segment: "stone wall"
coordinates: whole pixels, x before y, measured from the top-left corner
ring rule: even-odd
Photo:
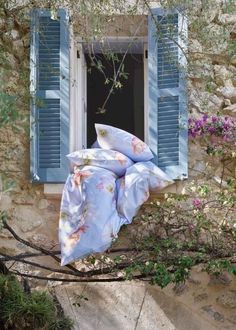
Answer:
[[[4,82],[6,90],[13,94],[17,91],[25,97],[17,104],[18,118],[13,125],[7,124],[0,128],[0,163],[1,183],[3,191],[0,195],[0,209],[7,211],[9,224],[14,228],[19,235],[44,247],[58,249],[57,233],[60,199],[45,195],[43,185],[30,183],[29,176],[29,98],[23,95],[23,89],[28,87],[28,79],[22,76],[21,65],[28,66],[29,37],[29,30],[27,26],[20,28],[15,25],[11,35],[6,35],[5,40],[9,45],[9,60],[15,69],[11,73],[8,80]],[[215,6],[206,12],[208,25],[204,27],[205,33],[209,32],[212,37],[204,44],[202,39],[195,33],[196,17],[202,17],[201,1],[196,1],[196,6],[193,8],[194,12],[190,20],[189,35],[190,64],[188,85],[189,97],[189,112],[195,115],[202,113],[229,115],[236,118],[236,55],[228,51],[227,39],[232,44],[236,42],[236,14],[222,12],[220,5],[222,1],[216,1]],[[172,192],[184,193],[188,185],[194,181],[202,182],[203,178],[202,173],[208,172],[217,178],[221,169],[221,164],[210,164],[205,153],[200,145],[190,143],[189,152],[189,179],[184,182],[179,182],[168,189]],[[17,242],[3,229],[0,233],[0,251],[15,254],[28,250],[23,244]],[[206,313],[216,315],[211,307],[205,307]],[[44,257],[41,261],[45,264],[50,265],[51,261]],[[126,35],[127,25],[124,30],[119,30],[119,35]],[[222,305],[227,304],[223,295],[219,300]],[[30,266],[21,266],[26,272],[30,270]],[[202,296],[196,296],[196,299],[205,299],[204,292]],[[235,175],[235,168],[231,168],[231,175]],[[44,284],[34,280],[35,285]],[[145,35],[145,26],[142,30],[142,35]],[[7,22],[1,21],[2,27]],[[123,23],[124,17],[119,18]],[[45,271],[45,275],[51,273]]]
[[[0,130],[0,156],[1,160],[0,167],[2,186],[6,185],[9,179],[16,185],[9,190],[11,191],[1,193],[0,208],[8,212],[13,226],[25,237],[52,246],[57,243],[57,230],[59,206],[58,195],[53,198],[45,195],[43,185],[30,183],[29,175],[29,100],[25,97],[25,103],[18,104],[17,112],[19,117],[13,125],[4,125]],[[227,47],[227,40],[236,41],[236,14],[221,13],[220,5],[221,1],[217,1],[217,5],[206,14],[208,25],[205,32],[209,31],[215,37],[213,41],[203,44],[201,39],[196,36],[192,25],[197,16],[202,14],[200,3],[195,6],[194,13],[190,18],[189,35],[190,66],[188,83],[189,97],[189,112],[194,114],[207,113],[214,114],[218,112],[224,115],[236,116],[236,60],[235,55],[230,56],[226,51]],[[4,82],[7,90],[12,94],[17,90],[22,95],[22,79],[21,72],[22,66],[28,66],[29,34],[29,27],[24,26],[19,29],[13,29],[11,35],[5,37],[9,45],[9,61],[13,63],[14,71],[12,71],[8,81]],[[189,155],[189,179],[185,182],[178,182],[167,191],[182,192],[187,183],[199,178],[200,172],[206,171],[206,155],[199,145],[190,144]],[[122,36],[131,34],[139,17],[125,19],[124,16],[114,18],[109,34],[114,35],[114,31]],[[9,247],[19,250],[21,246],[15,246],[10,238],[4,239],[6,233],[0,232],[3,247]],[[139,36],[147,35],[147,20],[144,16],[144,22],[140,31]],[[23,83],[26,90],[28,87],[28,81],[26,78]],[[208,165],[208,170],[213,171],[212,167]],[[221,35],[223,41],[219,44],[217,40],[221,40]],[[19,61],[24,58],[23,64]],[[79,29],[77,24],[74,29]]]

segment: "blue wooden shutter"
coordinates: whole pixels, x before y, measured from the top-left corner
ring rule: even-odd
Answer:
[[[186,74],[186,60],[183,51],[185,49],[187,34],[186,21],[182,14],[176,10],[171,10],[153,9],[149,17],[149,42],[148,61],[149,83],[149,144],[155,156],[154,162],[169,175],[174,179],[180,179],[187,178],[188,170],[187,160],[188,146],[187,142],[188,138],[187,121]]]
[[[31,81],[31,94],[32,98],[31,109],[31,177],[33,182],[64,182],[68,173],[68,167],[65,155],[69,153],[69,33],[68,18],[65,10],[61,9],[57,11],[58,19],[52,19],[50,10],[43,9],[33,9],[31,17],[31,40],[30,63],[31,73],[30,77]]]

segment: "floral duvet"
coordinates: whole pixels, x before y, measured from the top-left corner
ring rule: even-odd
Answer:
[[[136,163],[128,168],[125,175],[120,178],[109,170],[93,166],[85,166],[81,169],[75,168],[74,172],[68,176],[63,192],[61,204],[61,211],[59,225],[59,238],[61,245],[61,264],[62,266],[96,252],[102,252],[109,248],[113,240],[115,239],[122,225],[131,223],[139,208],[148,198],[150,189],[163,188],[169,180],[167,176],[151,162],[150,161]]]
[[[65,184],[62,196],[60,217],[59,224],[59,239],[61,246],[61,265],[63,266],[76,260],[87,256],[93,253],[103,252],[111,246],[113,240],[117,238],[121,226],[125,224],[130,224],[142,204],[148,199],[150,190],[161,189],[171,182],[170,178],[162,171],[150,161],[135,162],[131,161],[124,174],[121,178],[111,170],[107,169],[107,161],[105,167],[92,165],[78,165],[74,166],[74,171],[69,175]],[[97,148],[95,153],[91,148],[91,152],[96,156],[99,152]],[[122,165],[124,165],[124,160],[122,159]]]

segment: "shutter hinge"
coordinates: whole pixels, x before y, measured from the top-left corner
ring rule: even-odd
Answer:
[[[39,181],[40,181],[40,177],[35,173],[33,173],[33,180],[34,182]]]
[[[77,58],[80,58],[80,53],[78,49],[77,52]]]
[[[148,56],[148,50],[145,50],[145,57],[147,60]]]

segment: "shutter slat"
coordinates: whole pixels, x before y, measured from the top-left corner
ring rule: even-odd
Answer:
[[[178,26],[178,14],[170,16],[170,20],[160,20],[161,30],[160,37],[158,38],[157,49],[157,61],[158,65],[157,70],[158,74],[157,78],[158,86],[161,89],[178,87],[179,83],[179,73],[176,67],[176,63],[178,63],[178,48],[173,40],[173,38],[177,39],[176,33],[178,36],[178,28],[176,31],[176,26]],[[167,26],[174,26],[173,30],[168,31]]]
[[[46,129],[51,127],[52,130],[60,128],[60,119],[56,121],[54,120],[49,121],[49,122],[45,120],[45,122],[41,120],[40,119],[41,125],[40,124],[41,129],[45,129],[44,128]]]
[[[56,140],[55,141],[51,140],[50,147],[55,147],[60,149],[60,145],[59,147]],[[48,147],[48,144],[46,140],[44,142],[43,140],[39,143],[41,143],[41,147],[44,148],[44,146]]]
[[[42,120],[41,116],[41,112],[39,112],[39,166],[42,168],[60,168],[60,161],[61,156],[60,143],[61,136],[60,131],[61,131],[60,124],[60,116],[54,117],[55,118],[49,117],[50,113],[52,104],[53,104],[55,111],[56,109],[57,114],[60,114],[60,100],[55,99],[53,103],[52,101],[48,104],[46,99],[44,106],[45,111],[44,114],[44,120]],[[48,148],[46,148],[44,143],[42,144],[46,139]],[[56,150],[52,152],[52,144],[54,148],[56,144]],[[45,122],[47,118],[51,121]]]
[[[55,68],[60,68],[60,21],[54,21],[52,24],[51,21],[52,21],[50,17],[45,18],[39,17],[39,34],[40,32],[39,41],[39,80],[38,82],[40,90],[45,90],[60,89],[60,70],[55,70]],[[50,49],[54,47],[54,53],[51,57]]]
[[[168,97],[162,97],[158,98],[158,112],[157,116],[158,116],[157,120],[158,126],[158,143],[157,147],[158,153],[158,164],[161,168],[167,165],[167,161],[170,162],[171,160],[171,166],[179,166],[179,142],[177,138],[179,137],[179,103],[178,97],[166,96]],[[162,114],[166,114],[166,109],[168,109],[168,106],[173,108],[173,112],[168,112],[169,120],[171,120],[171,124],[168,124],[160,120]],[[173,139],[172,148],[166,148],[170,145],[165,144],[170,141],[170,139]],[[165,149],[164,155],[160,150],[162,150]]]
[[[52,111],[48,112],[41,112],[40,110],[39,115],[39,117],[42,122],[45,121],[47,122],[60,121],[60,113],[56,112],[57,111],[51,112]]]

